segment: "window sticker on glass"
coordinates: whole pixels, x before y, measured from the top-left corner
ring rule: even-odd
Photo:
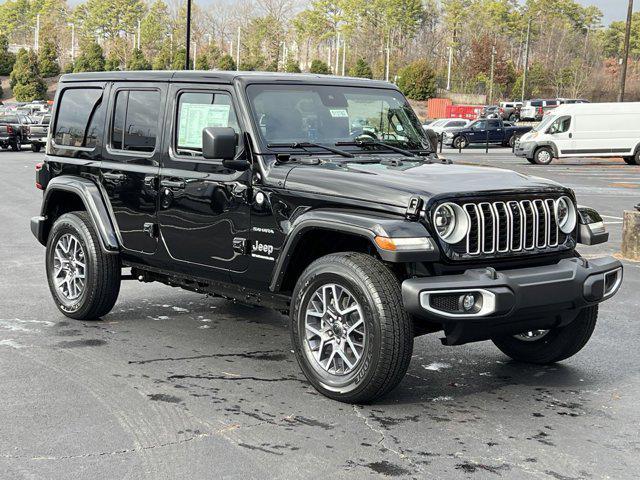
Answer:
[[[182,103],[179,116],[180,120],[179,124],[178,143],[181,147],[202,148],[202,130],[207,127],[225,127],[229,126],[230,105],[218,104],[211,105],[205,104]]]
[[[346,109],[330,109],[330,113],[332,117],[337,118],[348,118],[348,113]]]

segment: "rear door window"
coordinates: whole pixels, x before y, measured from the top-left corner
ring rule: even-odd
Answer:
[[[156,146],[158,123],[160,115],[160,93],[156,90],[118,90],[116,96],[111,131],[111,145],[112,149],[136,152],[153,152]]]
[[[496,129],[501,127],[501,124],[499,120],[489,120],[488,128],[491,129]]]
[[[57,119],[53,136],[55,144],[59,146],[90,148],[94,148],[98,141],[98,137],[101,133],[100,119],[102,111],[102,98],[103,90],[99,88],[83,88],[68,88],[62,92],[57,110]]]

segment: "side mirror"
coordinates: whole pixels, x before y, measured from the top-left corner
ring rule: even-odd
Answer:
[[[237,135],[234,129],[229,127],[208,127],[203,129],[202,134],[202,151],[204,159],[229,161],[234,159],[236,152],[237,140]]]
[[[578,233],[577,242],[586,245],[595,245],[607,242],[610,234],[607,232],[602,218],[598,212],[594,209],[588,207],[578,206]]]

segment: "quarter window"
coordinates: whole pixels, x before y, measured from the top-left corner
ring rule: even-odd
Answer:
[[[64,90],[60,98],[54,135],[54,142],[58,145],[64,146],[94,148],[101,130],[100,124],[104,117],[102,111],[102,89],[96,88],[72,88]]]
[[[202,129],[209,127],[230,127],[240,134],[240,130],[230,94],[223,92],[201,92],[181,92],[178,98],[178,106],[175,144],[177,153],[183,155],[200,156],[202,151]]]
[[[160,92],[153,90],[119,90],[116,96],[111,135],[111,145],[113,149],[137,152],[154,152],[156,143],[158,122],[160,114]]]

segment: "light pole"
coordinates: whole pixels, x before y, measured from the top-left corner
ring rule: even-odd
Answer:
[[[186,16],[187,14],[186,23],[186,47],[185,64],[184,69],[189,71],[190,48],[190,44],[191,22],[191,12],[192,0],[187,0],[187,11]]]
[[[489,94],[488,105],[492,105],[493,96],[494,80],[494,69],[495,63],[496,49],[494,44],[492,47],[491,57],[490,78],[490,89]]]
[[[140,50],[141,43],[140,39],[141,35],[141,20],[138,20],[137,25],[137,49]]]
[[[528,22],[527,31],[526,42],[525,55],[523,75],[521,101],[524,102],[525,96],[527,76],[529,56],[530,42],[530,34],[532,19],[530,18]]]
[[[618,98],[618,102],[623,102],[625,94],[628,60],[630,45],[630,39],[632,19],[633,11],[633,0],[629,0],[628,7],[626,28],[625,35],[624,46],[624,50],[622,62],[622,66],[620,82],[620,88]]]

